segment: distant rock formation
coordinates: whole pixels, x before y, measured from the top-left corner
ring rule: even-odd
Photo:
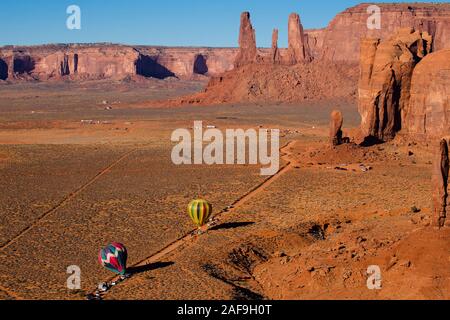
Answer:
[[[396,133],[407,126],[407,109],[409,104],[411,80],[414,68],[419,61],[430,52],[432,39],[426,32],[422,33],[409,28],[400,30],[388,40],[368,39],[362,41],[360,62],[361,70],[359,85],[359,111],[362,117],[361,130],[367,140],[387,141],[395,137]]]
[[[447,213],[448,186],[449,170],[449,155],[448,144],[446,140],[442,139],[440,143],[439,148],[436,152],[433,164],[432,179],[433,205],[434,214],[433,218],[433,222],[434,226],[440,228],[444,227],[446,221]]]
[[[311,61],[310,53],[305,40],[304,30],[300,20],[300,16],[296,13],[292,13],[289,17],[288,30],[288,64],[294,64],[302,62],[307,62]]]
[[[343,142],[343,134],[342,130],[343,124],[343,116],[341,112],[336,110],[331,113],[330,130],[330,137],[331,145],[333,146],[337,146],[342,144]]]
[[[256,38],[256,34],[251,23],[250,16],[250,12],[243,12],[241,15],[240,25],[239,40],[239,52],[236,58],[235,63],[235,67],[240,68],[238,67],[256,62],[257,56]]]
[[[49,45],[29,47],[0,47],[0,80],[10,80],[33,79],[44,81],[63,77],[73,80],[98,79],[122,79],[136,75],[161,79],[172,77],[185,78],[189,79],[198,75],[203,75],[213,76],[221,74],[234,68],[234,60],[239,50],[232,48],[164,48],[141,46],[134,47],[108,44],[84,45]]]
[[[446,49],[427,55],[416,67],[413,73],[410,94],[410,101],[409,105],[407,130],[409,134],[420,137],[430,138],[431,137],[436,138],[448,135],[450,134],[450,49]]]

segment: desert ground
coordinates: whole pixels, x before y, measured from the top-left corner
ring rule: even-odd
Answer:
[[[350,137],[361,122],[355,101],[335,100],[286,104],[228,104],[217,106],[150,107],[148,101],[173,98],[197,92],[203,88],[205,81],[146,80],[139,83],[94,81],[58,83],[19,83],[0,86],[0,299],[85,299],[102,282],[111,280],[112,275],[100,266],[96,258],[100,248],[112,241],[124,243],[128,249],[131,277],[102,295],[103,299],[259,299],[450,299],[450,232],[448,228],[438,232],[430,226],[431,206],[431,146],[417,142],[406,142],[401,135],[389,143],[367,147],[348,144],[332,148],[329,142],[330,111],[338,109],[344,113],[344,133]],[[279,173],[270,178],[259,175],[260,166],[208,166],[204,165],[176,166],[171,163],[171,132],[178,128],[192,128],[195,119],[223,130],[227,128],[276,128],[281,130],[282,166]],[[186,205],[195,197],[203,197],[212,203],[217,224],[205,233],[194,236],[194,227],[186,212]],[[380,266],[382,273],[382,290],[367,289],[367,269],[371,264]],[[82,270],[81,290],[67,290],[67,266],[78,265]]]

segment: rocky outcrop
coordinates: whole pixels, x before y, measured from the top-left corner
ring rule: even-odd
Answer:
[[[445,136],[450,134],[450,49],[438,51],[427,56],[418,64],[414,70],[411,83],[407,130],[409,134],[417,137],[434,138]]]
[[[337,146],[342,144],[343,140],[343,134],[342,130],[343,122],[343,116],[341,112],[336,110],[331,113],[330,130],[330,137],[331,145],[333,146]]]
[[[294,64],[304,62],[309,62],[311,59],[310,52],[305,40],[304,30],[300,20],[300,16],[296,13],[292,13],[289,17],[288,30],[288,64]]]
[[[444,227],[447,215],[448,184],[449,172],[449,155],[448,144],[446,140],[442,139],[440,143],[439,148],[436,153],[433,163],[432,181],[433,203],[433,209],[434,213],[433,218],[433,224],[439,228]]]
[[[407,27],[412,28],[420,32],[426,32],[432,36],[434,40],[432,50],[437,51],[446,48],[450,48],[450,3],[409,3],[399,4],[375,3],[380,8],[381,28],[372,30],[368,28],[367,23],[373,13],[368,11],[369,6],[374,5],[371,3],[364,3],[346,10],[336,16],[326,28],[319,31],[315,30],[313,33],[317,41],[310,41],[308,45],[311,47],[311,51],[315,53],[314,57],[334,61],[345,61],[349,62],[358,61],[360,49],[360,39],[367,38],[378,38],[384,40],[389,38],[400,29]]]
[[[411,80],[414,68],[419,61],[431,51],[431,37],[425,32],[415,31],[406,27],[387,40],[369,39],[362,41],[360,65],[361,69],[359,85],[359,110],[362,119],[361,130],[367,140],[375,140],[386,141],[392,139],[398,131],[407,126],[407,109],[409,105]]]
[[[239,67],[256,62],[257,56],[256,38],[256,34],[251,23],[250,16],[250,12],[243,12],[241,15],[240,25],[239,40],[239,52],[235,62],[235,67]]]

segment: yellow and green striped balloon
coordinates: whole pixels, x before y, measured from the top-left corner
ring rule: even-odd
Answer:
[[[188,209],[188,213],[190,216],[192,220],[199,228],[205,225],[208,221],[211,216],[212,212],[212,205],[208,202],[204,200],[199,199],[195,200],[194,200],[189,204]]]

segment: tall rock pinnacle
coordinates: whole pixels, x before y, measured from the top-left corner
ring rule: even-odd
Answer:
[[[305,40],[305,36],[303,27],[301,23],[299,15],[297,13],[293,13],[289,16],[288,31],[288,41],[289,45],[288,49],[289,53],[289,63],[294,64],[307,61],[311,61],[311,56],[307,45]]]
[[[243,12],[241,15],[240,31],[239,36],[239,52],[235,62],[235,67],[239,67],[256,61],[257,54],[256,39],[256,35],[251,23],[250,16],[250,12]]]

